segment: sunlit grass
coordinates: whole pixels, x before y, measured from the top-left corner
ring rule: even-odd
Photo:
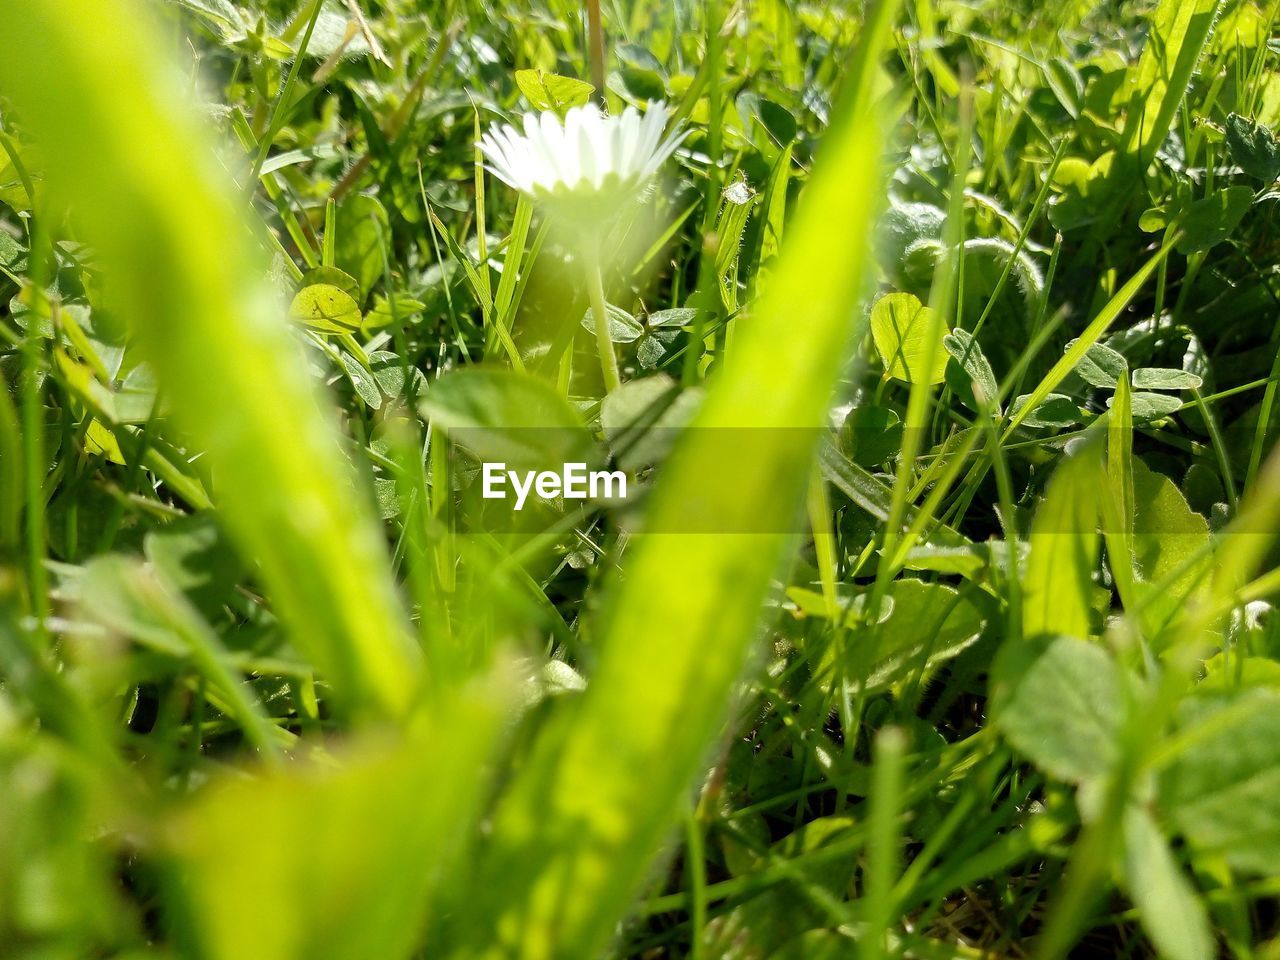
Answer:
[[[960,3],[607,5],[195,0],[0,0],[0,720],[0,955],[11,956],[698,958],[1270,955],[1280,886],[1280,617],[1276,613],[1280,459],[1274,452],[1280,345],[1273,188],[1280,175],[1274,5],[1171,1],[1117,8]],[[532,473],[577,464],[626,472],[627,498],[481,497],[481,460]]]

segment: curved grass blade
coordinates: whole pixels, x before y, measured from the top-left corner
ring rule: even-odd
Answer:
[[[418,660],[370,506],[339,450],[339,437],[286,326],[277,294],[264,284],[265,269],[242,226],[242,212],[176,69],[156,52],[167,47],[141,4],[129,0],[0,0],[11,54],[0,59],[0,81],[39,143],[52,190],[75,210],[76,222],[98,249],[121,316],[129,318],[183,427],[206,454],[221,509],[242,550],[259,563],[268,592],[293,640],[329,679],[337,696],[352,712],[374,714],[399,711],[412,697]]]

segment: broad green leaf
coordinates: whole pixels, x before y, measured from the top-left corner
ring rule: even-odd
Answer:
[[[537,470],[558,470],[568,462],[600,463],[601,453],[575,409],[546,382],[535,377],[506,370],[474,367],[452,371],[434,381],[420,403],[420,409],[434,424],[448,433],[452,440],[483,461],[504,462],[512,469]]]
[[[647,315],[645,319],[646,325],[651,328],[668,327],[682,327],[695,323],[698,311],[691,308],[672,308],[653,312]]]
[[[850,687],[876,690],[912,676],[925,676],[941,662],[956,656],[979,638],[987,625],[988,614],[974,601],[978,595],[971,586],[959,591],[949,586],[904,577],[894,582],[886,595],[893,601],[892,611],[883,622],[868,632],[864,642],[848,646],[850,668],[847,674]]]
[[[222,604],[228,590],[232,589],[246,571],[244,563],[208,512],[177,520],[146,534],[143,547],[146,558],[175,587],[183,591],[202,612],[221,612]]]
[[[358,282],[343,271],[329,267],[320,267],[304,276],[303,284],[294,297],[290,307],[290,315],[299,323],[323,333],[351,333],[359,330],[363,320],[359,305],[360,291]]]
[[[376,378],[371,372],[363,367],[357,359],[342,351],[339,357],[343,369],[357,394],[371,409],[376,410],[382,406],[383,396]]]
[[[1113,659],[1101,646],[1074,638],[1060,637],[1045,642],[1006,643],[993,670],[993,720],[1013,746],[1053,777],[1078,784],[1107,774],[1118,755],[1118,738],[1123,711],[1123,678]]]
[[[943,381],[948,355],[941,340],[947,331],[945,323],[931,308],[924,306],[918,298],[909,293],[890,293],[880,298],[872,307],[870,322],[873,341],[888,375],[909,383],[920,380],[934,385]]]
[[[1095,491],[1100,470],[1096,448],[1091,445],[1059,462],[1033,520],[1030,542],[1030,553],[1023,579],[1023,632],[1028,638],[1043,634],[1062,634],[1082,638],[1090,636],[1094,568],[1097,560],[1098,520]]]
[[[1203,517],[1192,510],[1174,482],[1162,474],[1153,471],[1135,457],[1133,464],[1134,516],[1134,550],[1137,569],[1143,583],[1139,589],[1147,604],[1145,616],[1149,624],[1159,626],[1179,612],[1203,579],[1212,560],[1211,556],[1191,561],[1209,541],[1208,525]]]
[[[840,615],[832,617],[833,607],[821,592],[794,586],[786,588],[786,596],[794,606],[794,615],[798,618],[814,617],[822,619],[847,621],[867,620],[869,595],[866,590],[851,584],[837,583],[835,587],[836,608]],[[882,601],[875,622],[882,622],[891,615],[895,605],[893,598],[886,596]]]
[[[83,440],[86,453],[93,455],[99,455],[111,462],[122,465],[127,462],[124,454],[114,433],[95,418],[91,418]]]
[[[1280,144],[1269,126],[1231,112],[1225,123],[1226,142],[1232,161],[1242,169],[1246,175],[1253,177],[1267,184],[1273,183],[1280,175]]]
[[[637,470],[657,463],[664,459],[695,413],[702,394],[698,388],[680,391],[673,380],[663,373],[651,377],[630,381],[608,394],[601,403],[600,422],[606,442],[618,466],[626,470]]]
[[[389,399],[415,402],[427,393],[427,379],[420,370],[412,366],[406,367],[406,360],[397,354],[387,351],[376,351],[369,355],[370,368],[379,388],[384,396]]]
[[[423,302],[407,297],[397,296],[394,301],[394,311],[392,300],[379,293],[375,298],[373,306],[365,316],[363,326],[365,333],[387,326],[393,325],[398,318],[402,322],[415,315],[423,312],[426,306]]]
[[[840,437],[842,449],[856,463],[864,467],[873,468],[883,463],[900,450],[902,435],[902,425],[898,413],[891,408],[873,405],[853,407],[843,422]]]
[[[1075,373],[1092,386],[1101,388],[1114,389],[1118,380],[1128,377],[1128,364],[1123,355],[1102,343],[1093,343],[1081,356],[1075,367]],[[1073,340],[1067,346],[1067,350],[1071,350],[1077,342]]]
[[[1066,157],[1059,163],[1052,185],[1060,192],[1053,199],[1049,208],[1049,220],[1059,230],[1068,230],[1093,223],[1108,210],[1117,193],[1120,172],[1114,151],[1107,151],[1091,162],[1079,157]]]
[[[628,312],[612,304],[606,304],[606,310],[611,340],[616,343],[630,343],[640,338],[645,332],[644,327]],[[594,312],[589,307],[582,317],[581,326],[585,329],[594,334],[595,330]]]
[[[1136,391],[1131,394],[1130,401],[1133,421],[1142,422],[1160,419],[1170,415],[1182,407],[1182,402],[1179,398],[1164,394],[1141,391]],[[1108,407],[1112,404],[1114,398],[1108,398]]]
[[[124,0],[30,0],[4,18],[11,54],[0,59],[0,84],[40,146],[50,184],[76,208],[76,225],[93,244],[103,272],[111,275],[113,301],[154,368],[169,407],[217,480],[220,514],[247,557],[257,562],[262,585],[290,638],[326,676],[336,703],[359,715],[387,714],[405,708],[415,691],[419,657],[397,596],[381,531],[343,455],[337,430],[265,278],[268,270],[244,224],[245,200],[217,163],[207,124],[191,98],[171,95],[173,66],[159,53],[171,48],[137,4]]]
[[[1138,390],[1192,390],[1200,388],[1203,383],[1202,377],[1184,370],[1169,368],[1135,368],[1132,373],[1132,386]]]
[[[980,410],[984,409],[999,413],[999,388],[993,371],[979,344],[968,331],[957,327],[943,337],[943,345],[954,361],[946,367],[949,382],[954,378],[953,389],[960,388],[960,395],[972,409]]]
[[[359,282],[357,300],[362,303],[374,285],[384,277],[384,245],[390,243],[390,230],[387,213],[380,201],[373,197],[361,194],[354,194],[344,199],[336,208],[336,266]]]
[[[595,668],[582,695],[559,704],[493,815],[490,838],[461,940],[463,952],[472,957],[589,957],[601,954],[686,802],[692,784],[702,778],[708,749],[720,734],[741,671],[758,634],[761,606],[790,538],[785,533],[681,532],[691,530],[787,530],[804,500],[815,443],[848,348],[850,311],[865,286],[868,235],[881,199],[879,123],[872,111],[873,87],[893,8],[887,4],[871,7],[838,104],[773,273],[734,342],[734,358],[712,382],[695,422],[665,465],[651,497],[647,530],[628,544],[626,576],[614,579],[607,609],[601,617]],[[758,442],[728,449],[717,434],[750,427]],[[795,336],[795,304],[805,303],[805,337]],[[706,485],[707,477],[735,476],[733,486]]]
[[[1048,427],[1060,428],[1079,423],[1082,418],[1080,409],[1072,399],[1062,394],[1050,393],[1031,412],[1025,409],[1028,402],[1032,399],[1030,395],[1020,395],[1010,404],[1009,415],[1023,426],[1043,428]]]
[[[1253,202],[1253,192],[1248,186],[1232,186],[1214,192],[1208,196],[1192,203],[1178,219],[1183,231],[1183,236],[1176,246],[1177,251],[1184,254],[1206,251],[1229,238],[1235,230]]]
[[[540,69],[516,70],[515,80],[520,91],[536,110],[552,110],[562,115],[571,107],[586,105],[595,89],[591,84],[577,79],[545,72]]]
[[[987,584],[991,583],[993,571],[1004,577],[1008,574],[1010,553],[1007,542],[991,540],[964,546],[937,546],[929,545],[912,548],[906,556],[904,567],[909,570],[926,571],[959,575],[975,582]],[[1027,545],[1020,541],[1018,545],[1018,557],[1020,566],[1025,564]]]
[[[627,93],[640,101],[652,101],[661,100],[666,97],[666,86],[661,75],[654,71],[636,67],[623,65],[618,74]]]
[[[1180,731],[1188,742],[1186,748],[1161,775],[1159,801],[1167,819],[1179,829],[1195,852],[1212,857],[1221,857],[1238,870],[1271,876],[1280,857],[1280,690],[1245,689],[1226,694],[1203,694],[1184,701],[1179,714]]]
[[[1209,960],[1217,954],[1204,904],[1178,864],[1158,826],[1146,811],[1132,806],[1124,816],[1124,837],[1125,885],[1137,908],[1144,930],[1162,956],[1174,960]]]

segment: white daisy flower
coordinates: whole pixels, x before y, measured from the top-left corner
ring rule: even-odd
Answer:
[[[604,116],[594,104],[569,109],[562,121],[554,112],[526,113],[522,133],[511,125],[490,128],[478,143],[491,174],[548,207],[575,240],[584,269],[605,390],[610,393],[622,384],[608,323],[599,247],[609,223],[629,202],[640,199],[644,189],[684,136],[677,130],[663,138],[670,114],[665,102],[651,103],[643,115],[630,105],[620,115]]]
[[[662,137],[670,115],[666,103],[654,102],[643,115],[629,105],[620,115],[604,116],[594,104],[569,109],[563,121],[553,112],[526,113],[523,122],[523,134],[510,124],[489,129],[478,144],[488,162],[488,169],[506,184],[539,200],[550,201],[577,199],[621,199],[638,194],[670,156],[683,137],[678,131]],[[600,205],[592,204],[595,215],[599,217]]]

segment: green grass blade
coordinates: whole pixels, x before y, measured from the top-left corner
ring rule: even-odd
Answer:
[[[714,381],[694,427],[663,470],[649,515],[649,533],[632,542],[625,579],[615,582],[598,661],[585,693],[554,716],[494,818],[493,830],[476,889],[478,896],[458,922],[462,956],[587,957],[598,955],[648,872],[664,838],[677,820],[709,747],[721,729],[737,678],[757,636],[760,604],[791,536],[784,533],[678,532],[693,530],[787,530],[800,514],[816,437],[845,349],[852,306],[863,291],[867,233],[879,202],[881,126],[870,109],[870,95],[892,8],[882,3],[870,13],[860,57],[853,63],[838,120],[829,133],[775,271],[736,346],[734,362]],[[734,478],[708,498],[694,496],[710,476]],[[805,336],[794,336],[794,305],[805,303]],[[725,443],[733,428],[750,428],[751,444]]]
[[[1146,45],[1139,61],[1129,97],[1129,113],[1123,134],[1123,149],[1138,159],[1141,169],[1151,162],[1157,149],[1164,140],[1193,75],[1194,69],[1211,31],[1220,0],[1161,0],[1152,16]]]
[[[420,725],[399,742],[362,741],[348,745],[338,756],[257,777],[229,776],[200,794],[166,824],[164,845],[178,859],[183,913],[189,916],[204,956],[217,960],[261,956],[315,960],[406,957],[417,945],[435,890],[449,877],[475,819],[492,769],[489,760],[502,737],[510,692],[483,686],[442,702],[447,724]]]
[[[167,48],[140,4],[126,0],[2,0],[0,6],[13,54],[0,59],[0,79],[40,144],[52,188],[75,208],[77,219],[111,273],[115,300],[153,363],[180,422],[206,452],[224,517],[245,552],[259,563],[269,594],[296,644],[326,673],[340,699],[357,711],[386,712],[402,709],[412,695],[418,663],[368,501],[339,452],[338,437],[284,320],[278,293],[264,286],[264,270],[242,225],[243,215],[201,122],[191,108],[178,73],[156,52]]]

